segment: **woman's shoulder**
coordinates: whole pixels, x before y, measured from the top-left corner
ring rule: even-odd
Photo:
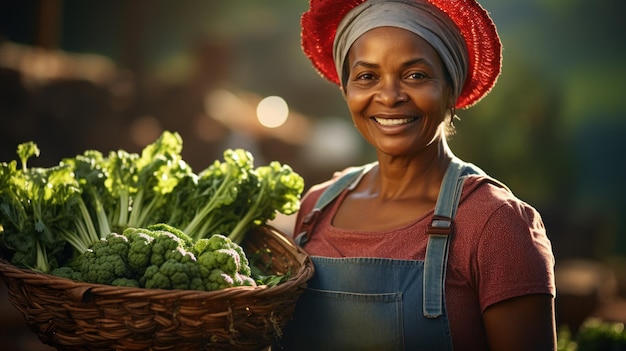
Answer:
[[[534,216],[539,216],[537,209],[522,199],[518,197],[503,183],[493,178],[483,175],[470,175],[466,180],[461,198],[461,205],[481,208],[479,212],[488,216],[493,215],[496,211],[502,214],[527,216],[531,214]]]
[[[463,187],[462,198],[466,197],[479,198],[482,200],[490,200],[495,202],[506,201],[517,201],[524,202],[518,198],[508,186],[502,182],[494,178],[487,175],[475,174],[467,176]]]
[[[318,200],[327,189],[343,176],[352,171],[357,169],[359,167],[349,167],[339,171],[335,172],[330,179],[312,186],[308,189],[302,197],[300,204],[300,208],[297,215],[295,228],[294,232],[299,233],[302,229],[303,221],[313,213]]]
[[[352,173],[353,171],[362,170],[363,166],[358,167],[356,166],[351,166],[335,172],[333,174],[329,179],[320,183],[314,185],[309,188],[303,197],[303,202],[315,202],[321,195],[326,189],[341,178],[349,173]]]

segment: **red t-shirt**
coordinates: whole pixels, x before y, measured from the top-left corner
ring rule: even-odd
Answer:
[[[488,182],[481,176],[470,176],[465,182],[456,216],[450,247],[445,284],[446,306],[455,350],[487,350],[487,342],[481,316],[487,307],[500,301],[528,294],[548,294],[555,296],[556,290],[554,280],[554,259],[550,242],[539,214],[534,208],[518,199],[508,190]],[[348,192],[344,192],[321,213],[307,243],[304,248],[310,255],[332,257],[379,257],[408,260],[424,260],[427,242],[426,228],[433,216],[432,210],[409,226],[390,231],[374,232],[354,231],[333,227],[331,223],[339,205]],[[303,198],[294,233],[300,233],[302,217],[311,211],[317,199],[329,183],[325,183],[311,189]]]

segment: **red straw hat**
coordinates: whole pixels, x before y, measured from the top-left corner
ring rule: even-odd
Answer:
[[[458,27],[464,39],[468,50],[469,66],[468,74],[461,93],[456,102],[456,108],[467,108],[472,106],[485,96],[493,87],[501,71],[502,51],[501,43],[495,26],[487,11],[478,3],[474,0],[427,0],[448,15]],[[303,51],[309,58],[314,66],[323,77],[336,84],[340,84],[333,57],[333,43],[338,25],[345,15],[352,9],[367,0],[310,0],[309,10],[302,15],[301,22],[302,30],[301,35]]]

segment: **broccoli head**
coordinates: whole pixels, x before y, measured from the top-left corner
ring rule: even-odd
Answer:
[[[55,268],[49,273],[52,275],[76,281],[82,281],[82,274],[68,266],[63,266],[61,267]]]
[[[126,278],[118,278],[114,280],[113,280],[111,284],[112,285],[114,286],[129,287],[139,288],[140,286],[138,281],[134,279]]]
[[[219,234],[215,234],[206,240],[206,238],[197,240],[193,247],[193,251],[198,259],[199,263],[206,266],[210,269],[219,268],[230,274],[235,273],[240,273],[244,275],[250,276],[251,272],[248,259],[242,247],[223,235]]]
[[[206,277],[205,285],[208,291],[219,290],[235,286],[235,282],[232,276],[219,269],[214,269],[209,272],[207,279]]]
[[[204,288],[209,291],[238,286],[256,286],[255,281],[250,277],[251,273],[248,260],[242,248],[228,238],[220,234],[216,234],[207,239],[198,239],[192,249],[197,256],[200,275],[204,283]]]
[[[173,255],[172,251],[177,251],[180,249],[184,249],[184,245],[183,241],[174,234],[166,231],[161,231],[159,232],[155,232],[155,238],[152,244],[152,254],[150,260],[150,264],[158,266],[162,265],[166,260],[165,255]]]
[[[154,240],[152,233],[144,229],[132,228],[128,228],[122,234],[128,238],[129,247],[127,261],[130,269],[138,277],[143,275],[146,269],[150,264],[152,253],[152,244]]]
[[[228,274],[234,274],[239,272],[241,266],[240,257],[236,251],[232,249],[228,249],[224,248],[213,251],[208,251],[201,254],[198,258],[198,263],[210,269],[220,269]]]
[[[173,234],[179,238],[183,243],[186,248],[192,246],[193,242],[192,238],[179,229],[167,224],[163,223],[159,223],[151,225],[146,228],[147,229],[154,232],[167,232]]]
[[[117,278],[131,277],[131,271],[127,263],[127,258],[129,249],[128,240],[125,236],[113,233],[108,235],[104,240],[99,241],[92,245],[90,249],[79,256],[77,258],[71,266],[74,269],[79,271],[82,275],[82,280],[86,282],[100,284],[110,284]]]
[[[183,262],[177,261],[173,259],[169,259],[160,266],[153,265],[149,266],[140,281],[145,288],[170,289],[189,289],[192,285],[196,288],[201,287],[200,280],[199,281],[200,275],[196,261]]]

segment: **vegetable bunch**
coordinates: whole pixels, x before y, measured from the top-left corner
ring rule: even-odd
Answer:
[[[252,154],[244,149],[228,149],[224,151],[224,159],[216,161],[196,174],[182,158],[182,139],[179,134],[166,131],[155,141],[137,154],[120,150],[111,152],[106,156],[97,150],[88,150],[74,157],[61,160],[57,166],[46,168],[28,167],[27,162],[31,157],[39,155],[39,150],[33,142],[20,144],[17,151],[22,167],[15,161],[0,163],[0,256],[10,260],[16,266],[46,272],[61,266],[89,250],[95,251],[94,245],[113,233],[122,233],[128,228],[144,228],[160,223],[182,231],[195,243],[219,234],[239,245],[250,228],[274,219],[278,212],[288,215],[298,211],[304,180],[288,166],[275,161],[255,168]]]
[[[195,241],[179,230],[165,224],[158,224],[142,228],[127,228],[122,235],[114,233],[107,235],[105,239],[97,242],[66,265],[52,270],[51,274],[90,283],[158,289],[177,289],[210,291],[239,286],[257,286],[251,275],[250,264],[242,248],[223,235],[218,234]]]

